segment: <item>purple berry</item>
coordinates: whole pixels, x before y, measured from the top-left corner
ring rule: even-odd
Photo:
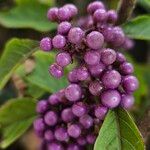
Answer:
[[[57,121],[58,121],[58,117],[56,113],[52,111],[50,111],[46,113],[44,117],[44,120],[47,125],[52,126],[56,125]]]
[[[80,150],[82,149],[78,146],[80,145],[74,144],[69,144],[69,147],[68,145],[67,150]]]
[[[93,121],[92,117],[88,115],[83,115],[85,116],[80,117],[79,121],[84,128],[89,129],[91,126],[92,128],[93,122]]]
[[[126,38],[122,46],[125,50],[129,50],[133,48],[134,46],[134,41],[128,38]]]
[[[51,21],[57,21],[58,19],[58,8],[54,7],[52,8],[50,8],[47,13],[47,18]]]
[[[99,63],[100,59],[100,54],[98,52],[94,51],[90,51],[86,52],[86,53],[84,57],[85,62],[89,65],[95,65]]]
[[[73,124],[68,127],[68,132],[69,136],[73,137],[74,138],[78,138],[79,137],[81,133],[81,129],[79,125],[75,124]]]
[[[60,78],[62,77],[64,73],[63,72],[62,66],[61,68],[60,66],[56,64],[52,64],[49,69],[49,72],[53,77]]]
[[[84,137],[80,137],[77,139],[77,143],[82,146],[86,145],[87,143],[85,138]]]
[[[81,17],[78,21],[77,23],[79,27],[81,27],[83,29],[87,29],[92,27],[94,23],[92,16],[87,16],[85,17]]]
[[[66,52],[61,52],[63,53],[59,53],[56,57],[56,62],[59,66],[64,67],[70,64],[71,62],[71,58],[70,54]]]
[[[118,106],[120,102],[121,98],[121,97],[118,91],[116,90],[106,90],[108,91],[104,91],[101,95],[101,101],[103,105],[109,108],[114,108]]]
[[[54,93],[56,94],[52,94],[48,99],[48,102],[52,105],[57,105],[59,103],[60,99],[58,95],[59,94]]]
[[[123,88],[124,88],[126,92],[135,92],[133,91],[137,90],[138,86],[139,88],[139,83],[136,77],[131,75],[126,76],[124,77],[122,82],[123,86]]]
[[[79,103],[76,103],[72,106],[72,110],[73,114],[77,116],[77,117],[81,117],[81,116],[85,115],[87,108],[86,110],[86,105],[82,102],[77,102]]]
[[[104,119],[106,115],[108,110],[107,107],[103,106],[99,106],[95,108],[95,115],[98,119],[103,120],[104,120]]]
[[[61,90],[57,92],[57,94],[59,98],[59,102],[64,103],[62,104],[66,104],[68,102],[65,96],[65,89],[61,89]]]
[[[94,119],[94,124],[100,126],[102,124],[102,120],[101,120],[97,118]]]
[[[45,124],[43,119],[42,118],[38,118],[34,121],[33,125],[35,130],[38,131],[43,131],[45,128]]]
[[[68,39],[71,43],[76,44],[80,44],[82,42],[84,35],[84,31],[78,27],[73,27],[75,28],[71,28],[68,34]]]
[[[99,9],[95,11],[93,17],[96,22],[103,22],[107,20],[107,14],[105,9]]]
[[[44,130],[35,130],[35,133],[38,137],[43,138],[44,136]]]
[[[101,48],[102,47],[104,42],[104,38],[102,34],[100,32],[96,31],[93,31],[87,35],[86,40],[89,47],[96,50]]]
[[[102,33],[106,42],[110,42],[113,41],[113,36],[114,38],[113,34],[113,30],[112,27],[107,27],[109,26],[105,27],[105,25],[101,30]]]
[[[79,81],[83,81],[88,79],[90,76],[88,71],[86,67],[81,67],[77,69],[77,78]]]
[[[116,60],[116,52],[114,50],[107,48],[108,49],[104,49],[101,53],[101,60],[105,65],[109,65],[113,64]]]
[[[118,17],[117,13],[113,10],[109,10],[107,13],[107,22],[115,24],[113,23],[116,23],[117,19],[118,19]]]
[[[72,4],[67,4],[63,6],[67,8],[68,8],[70,12],[71,16],[72,17],[76,16],[78,12],[78,10],[76,6]]]
[[[121,53],[117,52],[117,54],[116,61],[120,63],[122,63],[126,61],[126,57]]]
[[[120,85],[121,81],[121,76],[119,72],[115,70],[111,70],[106,72],[105,72],[103,76],[102,77],[102,83],[104,84],[105,88],[110,89],[114,89],[118,87]]]
[[[134,68],[132,64],[127,62],[124,62],[124,63],[120,65],[120,69],[121,73],[123,73],[125,75],[132,74],[134,72]]]
[[[70,23],[66,21],[62,22],[58,25],[58,33],[63,35],[64,33],[64,35],[68,34],[68,33],[71,28],[71,23]]]
[[[50,143],[48,146],[48,150],[65,150],[62,145],[56,142],[52,142],[54,143]]]
[[[47,37],[45,38],[43,38],[40,42],[40,48],[44,51],[48,51],[52,50],[52,42],[51,38]]]
[[[92,14],[98,9],[103,9],[104,8],[104,4],[102,2],[96,1],[91,3],[90,3],[87,8],[87,12],[91,14]]]
[[[66,44],[66,40],[64,36],[57,34],[59,35],[57,35],[52,39],[52,43],[54,47],[54,48],[59,49],[64,48]]]
[[[61,114],[61,117],[64,122],[71,122],[74,118],[75,117],[71,109],[72,108],[67,108],[63,110]]]
[[[131,95],[127,94],[123,94],[121,97],[121,106],[126,109],[129,109],[133,106],[134,102],[134,97]]]
[[[67,7],[61,7],[60,9],[59,7],[58,14],[58,19],[61,21],[66,21],[70,20],[71,16],[71,13]]]
[[[77,101],[81,98],[82,94],[81,87],[79,85],[75,84],[71,84],[66,88],[65,93],[66,98],[70,101]]]
[[[50,130],[46,130],[44,134],[44,139],[50,142],[50,141],[54,140],[54,135],[52,131]]]
[[[48,101],[44,100],[40,100],[37,104],[36,111],[39,113],[43,113],[48,110]]]
[[[44,150],[47,149],[47,143],[44,139],[41,143],[39,150],[40,148],[40,150]]]
[[[125,36],[123,30],[119,27],[114,27],[113,30],[113,39],[112,43],[115,47],[119,47],[120,46],[124,43],[125,39]]]
[[[96,81],[91,82],[89,86],[89,90],[92,95],[96,96],[100,95],[103,89],[103,86],[101,82],[97,80],[94,80]]]
[[[105,65],[104,64],[100,62],[99,64],[95,65],[89,66],[89,70],[92,75],[92,76],[97,77],[99,77],[102,73],[105,68]]]
[[[69,140],[69,136],[66,129],[61,127],[56,129],[54,134],[56,139],[58,139],[56,140],[63,142],[61,141],[67,142]]]
[[[74,69],[73,70],[69,72],[68,77],[69,82],[73,83],[77,83],[78,82],[77,75],[77,69],[76,68]]]
[[[96,136],[94,134],[91,134],[87,135],[86,139],[89,144],[94,144],[96,140]]]

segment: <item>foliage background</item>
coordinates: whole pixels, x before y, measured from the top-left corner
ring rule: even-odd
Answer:
[[[1,142],[4,148],[13,142],[11,136],[15,137],[17,139],[31,124],[35,115],[35,111],[28,111],[28,114],[23,112],[27,110],[34,110],[36,100],[46,97],[52,93],[65,86],[67,82],[65,78],[59,81],[49,76],[46,71],[49,64],[53,62],[54,54],[44,54],[38,51],[38,41],[45,36],[52,36],[55,32],[56,25],[47,21],[45,13],[49,7],[55,5],[60,6],[66,3],[75,3],[78,7],[80,11],[80,15],[84,15],[86,12],[86,6],[91,0],[53,0],[0,0],[0,55],[5,51],[5,57],[0,56],[0,102],[1,105],[9,100],[17,102],[12,106],[16,109],[15,124],[13,118],[14,112],[12,112],[13,115],[6,119],[7,112],[0,114],[0,123],[3,118],[4,128],[1,132],[5,136],[5,140]],[[150,0],[138,0],[132,18],[136,18],[138,16],[143,16],[124,25],[123,26],[127,34],[135,39],[135,45],[132,50],[125,53],[130,60],[134,63],[135,69],[135,73],[140,81],[140,89],[135,93],[136,101],[135,107],[133,108],[132,113],[139,128],[143,136],[148,150],[150,143],[150,130],[149,132],[150,124],[150,91],[149,93],[150,85],[150,42],[149,44],[150,36],[150,18],[149,14],[150,10]],[[38,140],[34,134],[31,127],[28,132],[13,144],[6,149],[12,150],[34,149]],[[109,1],[111,0],[106,0],[110,7],[114,7],[115,2],[119,0]],[[22,123],[20,127],[17,127],[15,131],[10,135],[10,131],[15,128],[19,121]],[[0,109],[0,112],[4,109],[10,109],[9,103]],[[17,112],[17,107],[22,107],[21,112]],[[28,144],[31,139],[36,143]],[[25,124],[23,123],[24,119],[22,118],[28,118]],[[35,41],[26,40],[26,38],[34,40]],[[19,114],[22,113],[21,117],[16,115]],[[24,61],[27,56],[28,60]],[[35,53],[32,56],[31,53]],[[71,68],[67,68],[66,71]],[[20,104],[20,99],[22,103]]]

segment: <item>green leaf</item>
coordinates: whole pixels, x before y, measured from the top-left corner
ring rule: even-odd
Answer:
[[[37,99],[41,98],[46,92],[46,91],[38,86],[31,83],[27,81],[26,76],[27,78],[28,72],[27,74],[25,64],[21,64],[16,70],[14,74],[15,74],[21,78],[24,82],[26,86],[26,87],[24,91],[24,95],[28,97],[31,97]]]
[[[144,40],[150,40],[150,17],[149,15],[145,16],[147,15],[144,16],[140,16],[130,21],[123,25],[123,28],[125,32],[127,35],[128,36],[135,39]]]
[[[36,103],[33,99],[25,98],[21,98],[19,99],[13,99],[9,101],[0,108],[0,129],[2,137],[0,144],[1,149],[2,148],[6,148],[7,147],[20,137],[31,125],[36,116],[35,107],[36,107]]]
[[[51,76],[48,71],[49,66],[53,63],[54,63],[55,59],[55,53],[52,52],[50,53],[36,52],[34,56],[35,56],[36,64],[35,70],[27,77],[27,80],[31,83],[35,85],[36,85],[42,89],[43,89],[48,92],[52,93],[57,91],[67,86],[67,79],[64,77],[60,78],[62,79],[57,79]]]
[[[138,0],[138,3],[142,6],[149,12],[150,12],[150,0]]]
[[[40,88],[40,87],[29,82],[27,82],[27,90],[25,91],[25,95],[29,96],[33,98],[38,99],[42,97],[46,92],[43,88]]]
[[[143,150],[145,149],[144,146],[143,140],[133,120],[126,110],[119,108],[115,109],[117,110],[110,110],[107,115],[103,124],[100,130],[99,135],[95,144],[94,150]]]
[[[6,148],[14,142],[22,135],[24,134],[27,129],[31,126],[35,118],[34,116],[33,118],[31,118],[27,120],[18,121],[18,122],[12,124],[12,125],[5,128],[4,128],[2,132],[3,136],[1,143],[0,142],[0,147],[4,149]]]
[[[0,24],[4,26],[4,27],[11,28],[31,28],[40,31],[46,32],[52,30],[56,28],[56,24],[54,23],[50,23],[47,18],[46,16],[48,8],[49,8],[48,6],[40,3],[36,1],[22,1],[18,0],[18,5],[14,6],[12,9],[3,11],[0,12]]]
[[[21,40],[16,38],[11,40],[6,44],[5,50],[4,48],[4,53],[2,55],[0,59],[0,89],[2,89],[5,85],[9,79],[12,74],[19,65],[30,56],[37,50],[38,42],[36,41],[24,39]]]

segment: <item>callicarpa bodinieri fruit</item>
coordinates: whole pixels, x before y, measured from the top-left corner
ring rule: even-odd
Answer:
[[[41,150],[85,150],[88,145],[94,144],[100,127],[109,109],[113,109],[120,106],[126,109],[131,108],[134,103],[133,93],[138,87],[138,79],[133,75],[134,69],[132,64],[128,62],[124,54],[120,53],[118,49],[124,49],[126,50],[132,48],[133,44],[131,40],[126,37],[123,31],[119,26],[115,26],[119,15],[113,10],[107,10],[102,2],[98,1],[90,3],[87,7],[88,17],[82,17],[73,25],[72,19],[78,14],[78,10],[74,4],[67,4],[59,8],[54,7],[48,10],[47,16],[50,21],[58,23],[57,34],[53,37],[46,37],[41,40],[40,45],[41,49],[46,52],[50,52],[54,49],[58,50],[54,64],[50,65],[49,70],[50,75],[51,75],[59,80],[64,74],[64,68],[72,63],[77,62],[74,68],[67,74],[69,83],[67,87],[51,95],[46,99],[39,101],[37,105],[37,113],[39,114],[38,118],[34,121],[34,127],[37,134],[42,140]]]

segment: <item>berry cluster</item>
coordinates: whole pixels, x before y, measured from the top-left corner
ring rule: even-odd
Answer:
[[[60,91],[56,93],[51,95],[48,99],[49,100],[42,100],[38,102],[37,107],[37,111],[40,115],[38,119],[35,120],[34,125],[35,130],[39,137],[40,136],[43,140],[44,138],[44,146],[43,150],[78,150],[83,149],[87,149],[85,148],[87,144],[94,144],[100,125],[106,114],[108,109],[104,106],[100,105],[94,105],[94,101],[85,102],[81,99],[80,100],[73,103],[72,101],[76,99],[81,97],[81,93],[81,89],[79,85],[75,84],[71,84],[71,85],[67,87],[67,89],[60,90]],[[73,97],[72,92],[75,92]],[[71,102],[67,99],[71,99]],[[94,112],[92,111],[95,110]]]
[[[136,77],[132,75],[134,71],[134,69],[131,63],[127,62],[126,58],[122,53],[114,51],[117,49],[130,49],[133,45],[132,41],[126,37],[122,29],[115,25],[118,18],[117,13],[113,10],[107,10],[102,2],[96,1],[89,4],[87,8],[88,16],[80,19],[77,23],[78,27],[73,27],[71,21],[78,12],[77,8],[72,4],[67,4],[60,8],[51,8],[48,12],[47,16],[50,21],[54,21],[59,23],[57,30],[57,35],[52,38],[48,37],[41,39],[40,46],[43,51],[50,51],[54,48],[60,51],[56,56],[56,62],[50,66],[49,71],[51,75],[57,78],[62,78],[64,68],[75,60],[78,62],[75,68],[68,73],[68,80],[70,84],[65,89],[53,94],[46,100],[41,100],[37,105],[37,112],[40,114],[38,119],[34,123],[34,127],[37,133],[43,140],[42,150],[75,150],[86,149],[87,144],[94,144],[100,125],[103,121],[108,110],[120,106],[127,109],[131,108],[134,102],[133,92],[138,88],[138,81]]]

